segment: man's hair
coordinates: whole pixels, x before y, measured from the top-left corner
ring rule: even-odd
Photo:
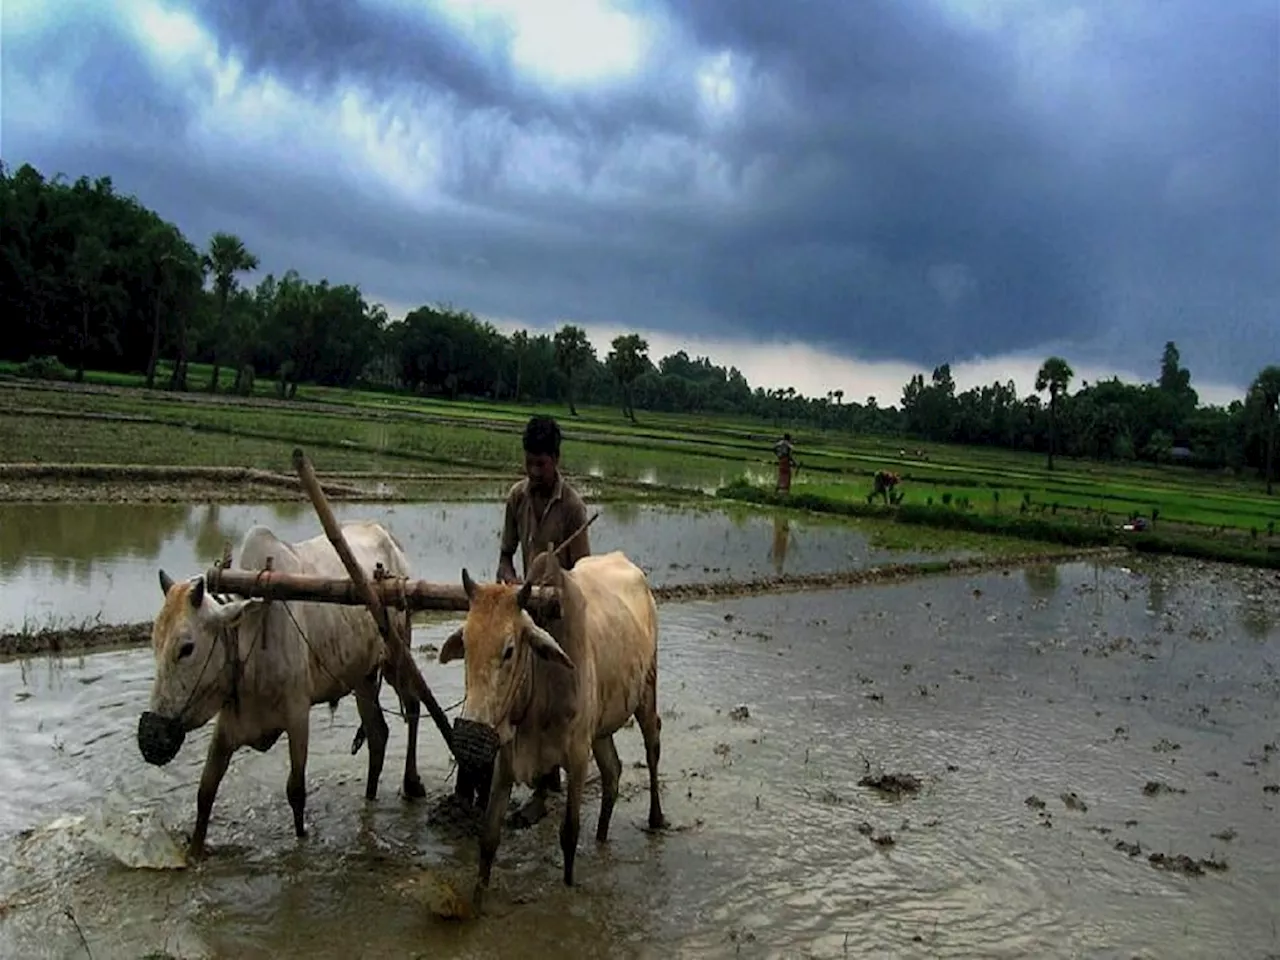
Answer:
[[[555,419],[547,416],[534,416],[528,422],[523,434],[523,448],[525,453],[535,455],[546,455],[559,458],[561,442],[561,431]]]

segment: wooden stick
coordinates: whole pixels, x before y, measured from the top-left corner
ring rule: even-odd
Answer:
[[[205,573],[206,587],[213,592],[272,600],[333,603],[367,607],[367,600],[352,580],[317,577],[273,571],[267,573],[215,566]],[[468,611],[469,603],[462,585],[388,577],[366,584],[385,607],[403,608],[411,612],[426,611]],[[547,610],[547,616],[558,617],[559,598],[553,586],[534,586],[529,606]]]
[[[425,705],[449,749],[453,753],[452,729],[447,717],[434,696],[417,665],[409,654],[406,639],[401,637],[395,621],[388,617],[381,599],[352,553],[325,497],[310,461],[301,448],[294,448],[292,460],[303,487],[310,498],[325,531],[347,570],[357,596],[362,599],[377,623],[391,654],[390,660],[398,678],[407,678],[418,699]]]
[[[590,516],[578,529],[566,537],[564,541],[552,551],[556,556],[560,555],[569,544],[587,530],[592,523],[600,516],[598,511]]]

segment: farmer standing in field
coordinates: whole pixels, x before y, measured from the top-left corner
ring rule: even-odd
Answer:
[[[778,459],[778,471],[776,487],[776,492],[789,493],[792,471],[799,465],[792,455],[793,446],[791,436],[788,431],[774,446],[774,452]]]
[[[522,438],[526,476],[512,487],[507,497],[496,579],[505,583],[522,583],[515,570],[514,555],[519,546],[523,571],[526,576],[534,558],[550,544],[565,546],[560,555],[561,566],[570,570],[580,558],[590,555],[589,533],[583,529],[569,544],[564,542],[587,522],[587,511],[581,496],[560,474],[559,465],[562,434],[554,418],[538,415],[528,421]],[[545,795],[547,791],[561,791],[560,771],[557,766],[536,783],[533,797],[520,812],[519,818],[528,826],[545,816]],[[542,613],[530,611],[533,620],[563,644],[563,619],[547,619]]]

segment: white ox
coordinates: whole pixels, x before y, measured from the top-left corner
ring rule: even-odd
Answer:
[[[384,669],[384,642],[367,608],[327,603],[235,599],[222,604],[206,590],[203,576],[176,583],[161,569],[159,579],[165,598],[153,624],[152,640],[156,666],[149,709],[139,717],[138,744],[145,761],[159,766],[169,763],[178,752],[186,733],[217,717],[198,791],[196,823],[188,853],[201,856],[214,798],[234,752],[245,745],[264,753],[286,732],[291,765],[286,788],[297,837],[304,837],[305,779],[311,706],[327,702],[332,706],[353,690],[369,749],[366,799],[375,799],[389,733],[378,699],[380,677]],[[267,528],[257,524],[246,533],[239,548],[239,568],[262,571],[271,557],[273,571],[322,577],[346,577],[346,571],[331,543],[323,535],[291,545],[279,539]],[[384,527],[372,521],[345,524],[342,531],[357,561],[371,579],[378,562],[393,576],[409,576],[409,564],[400,546]],[[397,689],[409,728],[403,785],[405,797],[424,796],[416,759],[420,704],[407,689]],[[388,608],[388,616],[402,618],[402,635],[409,641],[408,614]],[[388,673],[387,680],[396,689],[396,678]]]
[[[525,585],[476,585],[464,568],[461,577],[470,605],[465,624],[444,643],[439,663],[465,658],[465,700],[453,730],[458,757],[482,777],[492,774],[480,847],[479,873],[472,900],[479,910],[499,843],[501,825],[515,781],[532,786],[537,777],[558,765],[567,771],[566,803],[560,838],[564,861],[564,883],[572,886],[583,789],[592,754],[600,772],[603,787],[596,841],[606,842],[622,767],[612,735],[634,715],[643,736],[649,773],[649,827],[656,830],[667,826],[659,799],[660,720],[657,707],[657,610],[646,576],[621,551],[581,558],[571,570],[564,570],[550,552],[539,556]],[[547,631],[536,625],[526,608],[534,580],[559,588],[564,626],[562,647]]]

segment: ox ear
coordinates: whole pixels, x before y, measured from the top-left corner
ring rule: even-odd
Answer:
[[[531,595],[534,581],[530,579],[525,581],[518,593],[516,599],[519,610],[527,610]]]
[[[556,640],[545,630],[535,625],[530,624],[525,626],[524,637],[537,655],[544,659],[556,661],[571,671],[575,669],[575,665]]]
[[[438,660],[439,664],[446,664],[457,659],[464,659],[465,651],[463,637],[463,628],[460,627],[449,635],[439,651]]]
[[[202,605],[205,593],[205,583],[203,577],[198,577],[194,581],[191,589],[189,593],[189,600],[192,607],[198,610]]]
[[[235,625],[247,611],[256,606],[262,605],[265,601],[255,598],[234,600],[216,607],[213,616],[219,626],[228,627]]]
[[[172,578],[168,575],[164,569],[159,569],[159,581],[163,594],[167,595],[174,582]]]
[[[468,600],[473,600],[476,588],[476,584],[472,579],[467,569],[463,566],[461,576],[463,588]]]

